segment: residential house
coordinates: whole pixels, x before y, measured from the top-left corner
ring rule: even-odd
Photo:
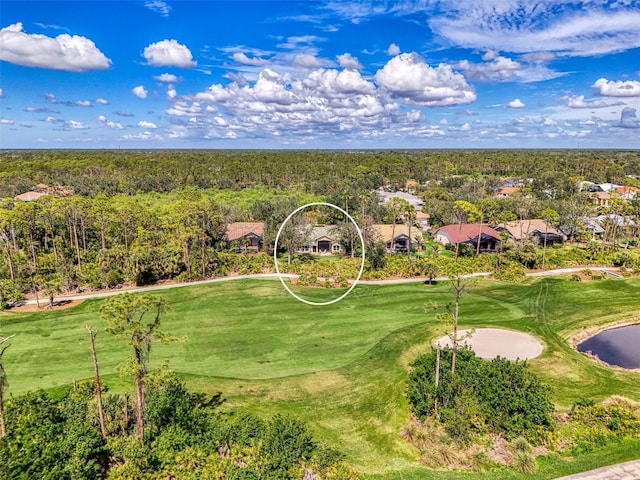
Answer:
[[[611,200],[612,196],[610,192],[600,191],[597,191],[589,193],[589,198],[593,204],[600,207],[604,207],[609,208],[612,204]]]
[[[494,196],[498,198],[508,198],[520,193],[520,188],[516,186],[502,186],[504,187],[500,187],[495,190]]]
[[[610,214],[606,215],[600,215],[592,219],[598,222],[601,226],[607,222],[614,224],[619,227],[625,227],[627,226],[632,227],[636,225],[634,221],[630,218],[626,217],[616,214]]]
[[[257,251],[261,248],[265,225],[264,222],[236,222],[228,225],[223,238],[229,248],[234,244],[239,251]]]
[[[559,230],[568,238],[570,237],[575,238],[582,232],[591,234],[594,237],[603,235],[604,230],[600,224],[593,218],[586,217],[582,217],[576,220],[576,226],[566,225],[559,226]]]
[[[450,244],[454,245],[465,244],[470,244],[476,249],[478,245],[478,239],[480,239],[480,244],[479,248],[480,252],[489,252],[497,250],[500,246],[501,240],[499,232],[489,226],[479,224],[472,223],[468,224],[452,224],[441,227],[433,231],[434,240],[444,245]]]
[[[429,223],[430,221],[430,215],[427,213],[423,211],[417,211],[416,213],[416,217],[415,221],[418,226],[423,230],[428,230],[430,225]]]
[[[620,199],[628,201],[634,200],[637,196],[638,190],[637,188],[630,186],[618,186],[613,191]]]
[[[392,198],[400,198],[405,200],[409,202],[409,204],[413,205],[416,211],[421,211],[422,207],[424,203],[422,199],[416,196],[406,192],[397,191],[395,192],[387,192],[383,190],[378,190],[377,193],[379,204],[385,204],[389,202]]]
[[[36,185],[34,190],[25,192],[13,198],[17,200],[23,201],[25,202],[34,201],[45,195],[50,195],[67,196],[73,194],[73,190],[60,186],[51,187],[42,183]]]
[[[387,252],[406,253],[411,243],[415,242],[414,238],[410,239],[410,232],[413,238],[416,234],[421,234],[421,230],[413,227],[409,233],[409,227],[405,224],[399,224],[395,225],[387,224],[375,224],[371,227],[375,237],[382,241],[386,244]]]
[[[344,253],[344,249],[335,232],[335,225],[313,226],[308,235],[308,241],[296,250],[297,253],[309,253],[318,255],[333,254],[333,253],[340,254]]]
[[[518,220],[498,225],[496,228],[497,231],[504,231],[508,232],[511,239],[520,244],[530,241],[543,245],[545,244],[545,237],[547,247],[556,243],[561,243],[566,239],[562,232],[551,225],[543,219],[526,219],[524,220]]]
[[[21,194],[14,197],[17,201],[18,200],[25,202],[35,201],[41,197],[46,195],[46,193],[44,193],[33,191],[28,191],[26,192]]]

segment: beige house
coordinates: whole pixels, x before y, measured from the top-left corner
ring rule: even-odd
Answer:
[[[417,228],[412,228],[410,233],[408,226],[404,224],[393,225],[389,224],[376,224],[371,227],[375,237],[384,242],[386,245],[388,252],[401,252],[406,253],[410,245],[411,244],[416,242],[409,235],[414,236],[419,233],[421,234],[421,230]]]
[[[337,236],[334,232],[336,226],[332,225],[326,225],[324,226],[316,226],[311,228],[307,243],[295,250],[298,253],[309,253],[317,255],[340,254],[344,253],[344,249]]]
[[[232,244],[236,244],[239,251],[258,251],[262,245],[262,241],[265,226],[264,222],[236,222],[228,225],[223,239],[230,248]]]
[[[508,232],[511,239],[517,243],[520,244],[530,241],[541,245],[545,244],[545,236],[547,247],[556,243],[562,243],[565,239],[564,234],[543,219],[526,219],[524,220],[518,220],[498,225],[495,230]]]

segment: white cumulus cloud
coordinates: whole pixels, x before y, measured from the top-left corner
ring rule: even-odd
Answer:
[[[144,121],[139,121],[137,125],[140,127],[147,129],[156,129],[158,128],[156,124],[152,122]]]
[[[149,65],[154,66],[170,66],[182,68],[190,68],[196,66],[197,62],[193,60],[192,53],[186,46],[179,43],[174,39],[166,39],[149,45],[143,50],[143,55]]]
[[[336,59],[341,67],[345,69],[359,70],[363,67],[356,57],[353,56],[349,53],[345,53],[337,56],[336,55]]]
[[[24,66],[78,72],[93,70],[108,69],[112,62],[96,46],[94,42],[82,36],[62,34],[54,38],[39,34],[24,34],[22,22],[18,22],[0,30],[0,60]]]
[[[307,53],[302,53],[294,55],[292,63],[294,65],[306,68],[318,68],[329,65],[329,62],[318,58],[314,55]]]
[[[85,129],[89,128],[88,125],[82,122],[73,120],[68,120],[64,122],[65,127],[68,129]]]
[[[507,103],[510,108],[524,108],[526,105],[518,98],[517,98],[513,100]]]
[[[620,127],[629,128],[640,128],[640,123],[637,119],[636,109],[631,107],[626,107],[622,110],[619,125]]]
[[[375,74],[376,82],[395,96],[401,98],[408,103],[432,107],[470,103],[476,100],[476,94],[463,75],[453,71],[450,65],[441,64],[434,68],[430,66],[418,55],[414,53],[404,53],[393,58],[380,70]]]
[[[97,98],[93,101],[97,104],[102,105],[108,105],[109,103],[109,101],[103,98]]]
[[[613,106],[617,106],[622,104],[622,102],[608,102],[604,100],[594,100],[586,101],[584,95],[566,95],[558,99],[568,107],[575,109],[589,109],[604,108]]]
[[[241,52],[235,52],[232,57],[234,61],[246,65],[259,66],[263,66],[271,63],[267,60],[257,57],[249,58],[245,53]]]
[[[107,119],[104,115],[101,115],[97,117],[98,124],[99,123],[109,128],[118,129],[123,129],[123,125],[118,122],[115,122]]]
[[[153,79],[154,79],[160,82],[167,83],[175,83],[179,82],[183,79],[182,78],[170,73],[162,73],[164,74],[154,76]]]
[[[397,44],[393,43],[391,43],[387,49],[387,54],[391,56],[395,56],[399,54],[400,52],[400,48]]]
[[[5,96],[4,92],[2,88],[0,88],[0,98],[1,98]]]
[[[146,90],[144,86],[140,85],[135,87],[130,91],[134,94],[134,95],[141,99],[146,99],[148,95],[148,91]]]
[[[640,96],[640,81],[631,80],[625,81],[610,81],[604,78],[600,78],[592,85],[598,92],[601,96],[622,97],[633,97]]]

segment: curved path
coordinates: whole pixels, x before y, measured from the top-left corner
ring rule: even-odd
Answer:
[[[247,279],[275,279],[279,276],[273,272],[266,274],[256,274],[221,277],[199,281],[187,282],[169,283],[144,287],[137,287],[122,289],[115,289],[84,294],[63,295],[55,297],[55,301],[68,300],[72,301],[107,297],[116,295],[126,292],[144,292],[169,289],[189,286]],[[533,277],[552,276],[580,272],[586,268],[593,270],[604,271],[614,271],[618,269],[614,267],[599,267],[584,267],[566,268],[536,272],[526,273],[526,276]],[[357,283],[367,285],[387,285],[411,283],[426,282],[430,279],[423,277],[411,277],[406,278],[379,280],[362,280]],[[491,275],[491,272],[477,272],[467,275],[467,277],[483,277]],[[18,302],[14,305],[31,305],[36,304],[36,300],[31,299]],[[282,277],[289,278],[297,278],[297,274],[282,274]],[[448,277],[436,277],[431,281],[446,281]],[[42,297],[40,303],[47,303],[48,298]],[[348,282],[352,283],[353,279]]]

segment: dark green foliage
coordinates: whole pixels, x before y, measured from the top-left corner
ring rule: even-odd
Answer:
[[[221,403],[219,394],[211,398],[189,392],[170,372],[163,370],[150,375],[147,396],[147,435],[144,443],[139,441],[131,430],[123,433],[109,424],[107,440],[101,437],[95,418],[91,384],[82,384],[57,401],[41,391],[10,399],[7,410],[8,435],[0,441],[0,478],[24,480],[39,479],[55,480],[134,479],[155,479],[178,478],[182,479],[211,478],[250,479],[299,479],[307,469],[325,478],[349,480],[358,478],[357,474],[343,462],[341,454],[316,444],[306,425],[295,417],[279,414],[267,419],[244,413],[218,413],[216,409]]]
[[[315,447],[312,437],[304,424],[300,421],[292,417],[278,414],[269,421],[262,442],[268,463],[266,467],[267,475],[273,478],[281,478],[291,476],[291,469],[303,462],[308,462],[313,454]]]
[[[34,478],[51,479],[84,479],[88,480],[101,478],[105,475],[107,467],[107,453],[104,440],[101,436],[98,429],[82,418],[83,407],[77,395],[70,391],[62,400],[54,401],[46,393],[39,391],[8,401],[6,414],[8,435],[0,441],[0,478],[29,480]]]
[[[412,411],[419,419],[424,419],[434,413],[436,397],[440,415],[450,434],[464,442],[468,441],[473,433],[485,430],[501,433],[510,438],[520,435],[530,438],[537,438],[541,431],[552,426],[553,405],[550,400],[550,391],[528,368],[526,362],[514,362],[501,358],[488,361],[475,356],[471,350],[463,348],[458,350],[455,376],[450,373],[451,349],[441,349],[440,383],[435,389],[435,351],[420,357],[413,362],[408,385],[407,394]]]

